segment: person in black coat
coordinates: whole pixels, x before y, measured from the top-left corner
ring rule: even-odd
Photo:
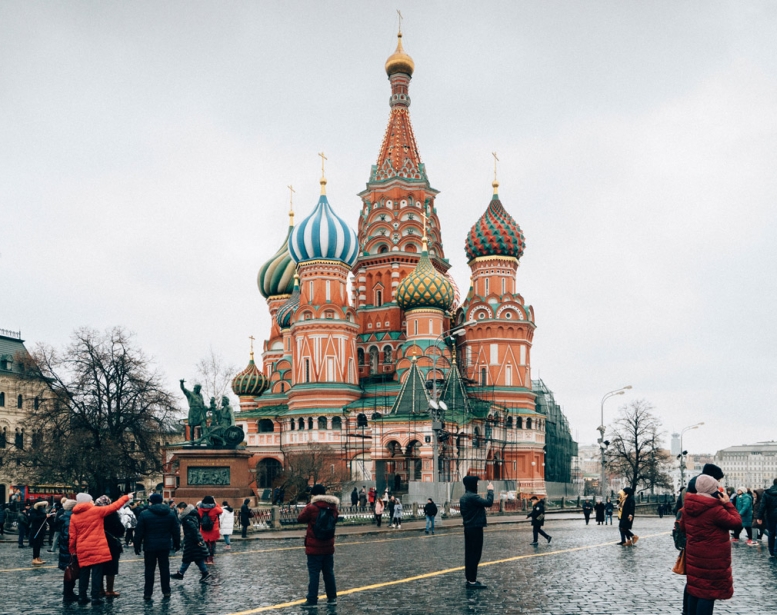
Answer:
[[[545,516],[545,505],[544,500],[540,500],[537,496],[533,496],[529,499],[532,504],[532,509],[527,518],[530,518],[533,532],[533,542],[531,543],[534,547],[538,545],[538,536],[541,535],[546,538],[549,545],[551,543],[552,537],[544,532],[542,528],[544,524]]]
[[[171,544],[174,551],[180,550],[180,527],[177,516],[173,509],[163,503],[163,499],[160,493],[153,493],[149,498],[150,506],[139,515],[134,540],[135,554],[140,555],[142,546],[144,553],[145,575],[144,600],[151,600],[153,589],[156,565],[159,565],[162,593],[165,598],[169,597],[171,593],[170,584],[169,555]]]
[[[30,513],[30,541],[33,548],[33,557],[32,564],[37,566],[45,563],[40,557],[41,551],[46,535],[49,517],[48,510],[48,501],[41,499],[35,503]]]
[[[210,577],[206,563],[206,559],[211,555],[200,532],[200,517],[195,507],[182,502],[178,504],[179,519],[183,532],[183,552],[181,565],[178,571],[170,578],[182,580],[191,563],[194,562],[201,572],[201,583]]]
[[[0,536],[4,536],[4,526],[7,516],[7,504],[0,504]]]
[[[772,487],[763,492],[755,516],[755,523],[757,528],[767,528],[769,533],[768,538],[768,546],[769,552],[772,557],[777,557],[777,544],[775,535],[777,534],[777,479],[774,479]]]
[[[619,512],[619,528],[621,536],[621,541],[619,544],[623,546],[634,546],[640,538],[631,532],[635,513],[635,500],[633,495],[633,491],[631,487],[625,487],[619,495],[621,501]]]
[[[465,548],[465,566],[466,588],[471,589],[486,589],[485,585],[477,581],[477,570],[482,553],[483,541],[483,531],[487,524],[485,508],[489,508],[493,505],[494,495],[494,488],[490,482],[487,486],[487,497],[483,498],[478,495],[478,476],[465,476],[463,482],[466,491],[460,500],[460,512],[464,526]]]
[[[432,498],[428,498],[428,500],[424,507],[424,512],[426,519],[426,524],[425,533],[434,535],[435,518],[438,512],[438,509]]]
[[[103,577],[105,581],[104,595],[108,598],[118,598],[120,594],[114,590],[115,578],[119,572],[119,560],[120,556],[123,551],[122,540],[125,530],[118,512],[113,512],[104,518],[104,530],[111,556],[111,561],[103,563]],[[106,506],[111,504],[111,498],[104,494],[95,500],[95,506]]]
[[[604,524],[605,520],[605,504],[600,500],[594,505],[595,513],[595,518],[598,525]]]
[[[585,500],[583,503],[582,508],[585,520],[585,524],[588,525],[590,520],[590,516],[593,511],[593,506],[589,500]]]
[[[69,549],[69,534],[70,522],[73,508],[76,504],[76,500],[65,499],[63,503],[63,513],[60,519],[59,532],[59,543],[58,568],[64,571],[71,561],[74,556],[71,555]],[[73,580],[69,582],[64,581],[63,590],[63,602],[68,603],[76,602],[79,596],[74,592],[77,580]]]
[[[249,526],[251,517],[252,517],[252,512],[249,505],[250,499],[246,498],[243,503],[240,509],[240,513],[241,533],[242,538],[247,538],[247,530]]]

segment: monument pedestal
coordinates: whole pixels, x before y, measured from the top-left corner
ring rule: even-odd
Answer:
[[[191,504],[195,504],[207,495],[213,496],[218,505],[227,500],[233,508],[239,509],[245,498],[250,498],[252,503],[255,504],[255,495],[250,485],[255,481],[248,464],[253,453],[243,450],[228,450],[192,447],[181,447],[174,453],[179,465],[178,473],[179,485],[174,492],[176,502],[184,501]]]

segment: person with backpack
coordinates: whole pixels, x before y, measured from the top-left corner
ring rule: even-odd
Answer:
[[[434,534],[435,518],[437,514],[438,509],[432,498],[428,498],[428,500],[424,507],[424,512],[426,519],[426,523],[425,534],[429,535],[430,531],[433,536]]]
[[[182,580],[192,561],[197,566],[201,573],[200,582],[205,582],[210,576],[205,560],[211,555],[200,532],[200,517],[195,507],[182,501],[177,507],[179,519],[183,532],[183,550],[181,566],[177,572],[171,575],[171,579]]]
[[[334,572],[334,546],[335,528],[338,517],[338,506],[340,502],[338,498],[326,494],[326,487],[320,484],[315,484],[311,490],[311,501],[301,512],[297,518],[298,523],[307,523],[307,529],[305,537],[305,550],[309,575],[309,583],[306,601],[301,607],[306,608],[313,608],[317,606],[319,586],[319,576],[323,576],[328,605],[335,605],[337,596]]]
[[[216,543],[220,537],[220,529],[219,518],[223,511],[223,509],[215,503],[214,497],[209,495],[204,497],[197,510],[201,520],[201,533],[210,553],[206,563],[209,564],[214,564],[215,549]]]

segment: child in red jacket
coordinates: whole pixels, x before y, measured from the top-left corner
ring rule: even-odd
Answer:
[[[326,487],[317,483],[311,490],[311,501],[298,516],[298,522],[308,524],[305,540],[305,550],[309,575],[309,584],[306,602],[301,606],[306,607],[316,607],[318,599],[319,575],[323,575],[328,604],[332,605],[336,604],[336,587],[333,567],[334,543],[334,530],[338,515],[339,498],[326,495]]]

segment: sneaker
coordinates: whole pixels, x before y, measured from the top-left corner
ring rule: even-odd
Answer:
[[[171,593],[163,593],[163,599],[170,599],[171,597]]]
[[[530,546],[538,546],[538,542],[535,541],[535,542],[530,543]]]
[[[150,601],[152,600],[152,596],[150,595],[144,595],[143,598],[144,601]]]
[[[636,545],[639,539],[639,536],[635,535],[632,538],[632,545]]]
[[[473,583],[467,581],[466,586],[467,589],[478,590],[487,589],[487,586],[478,581],[476,581]]]
[[[337,598],[335,597],[333,598],[328,598],[327,600],[327,604],[333,606],[337,604]]]
[[[425,534],[428,535],[429,533],[430,532],[425,530]]]
[[[749,546],[757,546],[757,542],[754,540],[748,540],[746,544]]]
[[[552,539],[552,537],[550,536],[548,536],[547,539],[548,544],[550,544]]]
[[[209,572],[206,572],[201,574],[200,583],[204,582],[212,576]]]
[[[170,578],[173,579],[182,580],[184,577],[184,575],[179,572],[177,572],[175,573],[170,575]]]
[[[312,601],[308,599],[301,605],[301,608],[306,609],[308,609],[317,608],[317,601]]]
[[[85,596],[82,596],[78,598],[78,604],[83,606],[89,604],[91,601],[91,599]]]
[[[732,544],[734,542],[739,542],[740,540],[738,538],[732,537],[731,540]]]
[[[231,545],[225,545],[224,549],[227,550],[231,550]]]

